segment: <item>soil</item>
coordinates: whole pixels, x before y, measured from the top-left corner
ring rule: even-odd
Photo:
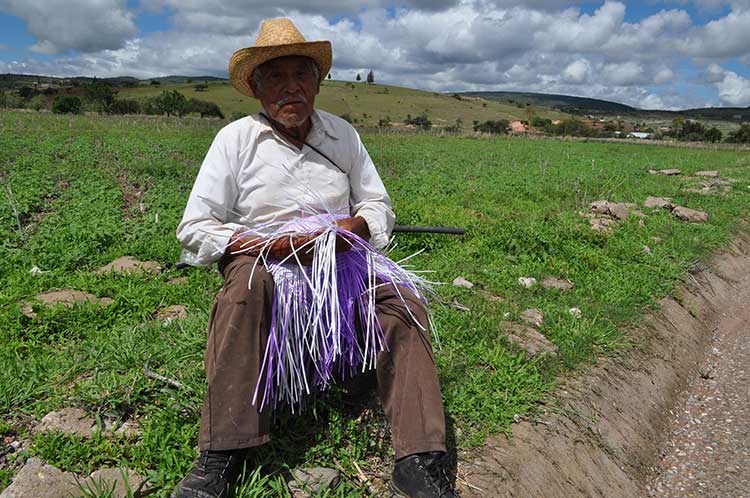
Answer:
[[[456,485],[463,497],[587,497],[630,498],[647,495],[667,443],[673,416],[690,381],[704,372],[707,353],[713,352],[714,334],[726,314],[740,324],[750,321],[747,299],[750,294],[750,235],[742,235],[733,242],[726,252],[713,258],[707,265],[694,269],[674,296],[662,299],[659,310],[647,316],[644,325],[630,333],[636,345],[620,357],[603,359],[585,375],[562,385],[554,398],[533,418],[513,425],[513,437],[497,436],[476,452],[458,455]],[[748,428],[745,424],[745,432],[736,434],[736,451],[746,451],[738,469],[747,473]],[[726,403],[744,404],[747,417],[747,382],[737,382],[737,389],[743,389],[744,399],[727,396]],[[715,466],[717,470],[731,465],[733,456]],[[737,345],[748,355],[746,336],[743,345]],[[679,496],[704,496],[679,492]],[[729,429],[725,422],[716,431]],[[745,447],[739,447],[743,433]]]

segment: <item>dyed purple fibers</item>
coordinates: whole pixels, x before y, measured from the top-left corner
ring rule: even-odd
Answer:
[[[348,251],[335,253],[329,268],[318,268],[317,261],[311,266],[301,266],[294,262],[281,263],[268,260],[265,265],[274,278],[275,284],[270,330],[262,367],[253,398],[253,404],[258,403],[258,394],[262,390],[261,411],[269,404],[275,408],[288,404],[294,413],[300,409],[311,392],[325,390],[334,382],[374,368],[377,354],[387,348],[381,326],[375,313],[375,287],[382,285],[395,285],[402,303],[419,327],[426,328],[429,324],[419,324],[398,289],[409,289],[427,305],[424,291],[431,292],[422,279],[402,268],[366,241],[352,233],[335,228],[326,235],[344,237],[354,246]]]

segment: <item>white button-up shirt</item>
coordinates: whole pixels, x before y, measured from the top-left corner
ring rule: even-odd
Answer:
[[[371,234],[371,243],[380,248],[386,246],[395,220],[390,199],[371,159],[354,128],[344,120],[326,112],[315,110],[311,117],[312,125],[306,141],[332,159],[338,167],[307,145],[298,149],[279,135],[257,114],[232,122],[218,132],[203,162],[189,197],[182,220],[177,229],[177,237],[183,247],[182,261],[194,265],[207,265],[220,258],[234,233],[260,228],[271,221],[284,221],[306,216],[310,211],[347,213],[364,218]]]

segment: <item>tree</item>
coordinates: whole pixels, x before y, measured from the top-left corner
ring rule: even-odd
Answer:
[[[156,104],[160,112],[169,116],[173,115],[181,117],[185,115],[189,110],[188,102],[185,96],[176,90],[164,90],[157,99]]]
[[[54,113],[63,114],[63,113],[80,114],[81,110],[81,99],[76,96],[65,95],[56,97],[53,103],[52,110]]]
[[[370,70],[367,75],[366,80],[368,84],[373,84],[374,82],[374,74],[372,70]]]
[[[115,99],[115,92],[110,85],[101,81],[95,80],[84,86],[84,93],[95,105],[99,113],[103,113],[108,112]]]
[[[473,128],[474,132],[478,132],[496,134],[504,134],[508,132],[509,121],[504,119],[496,120],[497,121],[490,120],[480,123],[478,121],[474,121]]]
[[[361,81],[361,77],[359,73],[357,73],[356,77],[356,81]]]
[[[422,129],[427,130],[431,128],[432,124],[428,117],[426,113],[423,113],[422,115],[412,118],[410,114],[407,114],[407,118],[404,121],[405,124],[410,125],[414,125],[419,127]]]
[[[26,86],[24,86],[18,89],[18,96],[24,99],[29,99],[33,97],[39,93],[36,89]]]
[[[139,114],[141,111],[141,107],[140,103],[136,100],[130,99],[116,99],[109,108],[108,111],[111,114]]]
[[[750,124],[746,123],[741,125],[739,129],[729,133],[727,138],[727,142],[734,143],[739,143],[750,144]]]
[[[197,92],[201,92],[209,90],[208,89],[208,85],[205,83],[199,83],[194,86],[194,90]]]
[[[706,131],[704,136],[706,141],[714,143],[721,142],[722,136],[722,132],[718,129],[716,127],[712,127],[712,128]]]
[[[199,113],[203,117],[217,117],[224,120],[224,116],[219,107],[216,103],[193,98],[188,101],[188,112],[192,112]]]

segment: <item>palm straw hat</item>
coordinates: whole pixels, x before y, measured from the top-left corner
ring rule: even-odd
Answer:
[[[332,64],[332,50],[330,41],[306,41],[292,21],[286,18],[264,20],[254,46],[238,50],[232,55],[229,65],[229,74],[230,80],[235,88],[244,95],[253,96],[249,82],[253,72],[258,66],[272,59],[291,55],[309,57],[315,61],[320,71],[320,82],[327,76]]]

